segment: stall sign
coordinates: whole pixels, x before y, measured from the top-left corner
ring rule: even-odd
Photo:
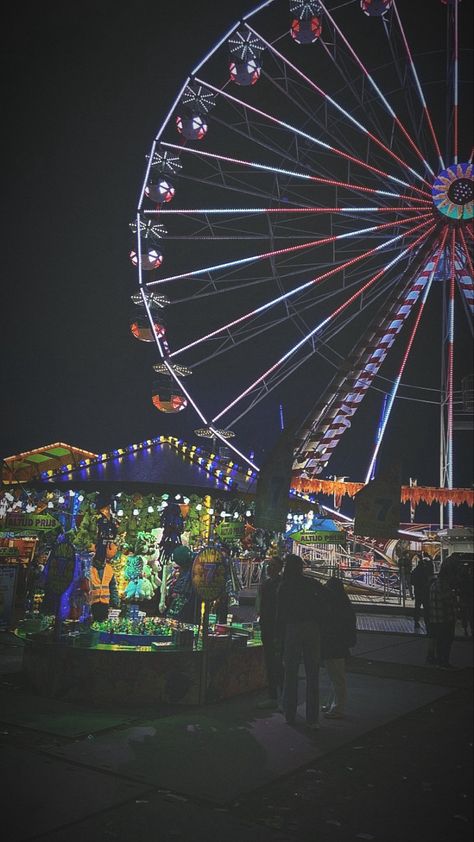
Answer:
[[[16,547],[0,546],[0,560],[5,558],[17,560],[19,556],[19,549]]]
[[[288,501],[294,456],[295,441],[293,428],[287,428],[280,435],[279,439],[262,466],[258,477],[255,502],[255,526],[269,531],[284,532],[286,523],[288,507]]]
[[[230,541],[242,539],[244,532],[244,525],[242,522],[222,521],[216,528],[216,533],[222,541]]]
[[[0,564],[0,630],[8,629],[12,624],[18,568],[16,566],[8,564]]]
[[[19,564],[24,566],[28,566],[33,557],[37,541],[37,537],[29,537],[13,538],[0,538],[0,561]]]
[[[346,534],[344,531],[330,530],[304,531],[301,530],[290,534],[291,539],[296,542],[307,545],[324,544],[345,544],[346,540]]]
[[[360,536],[378,538],[384,538],[397,537],[400,524],[400,504],[401,486],[399,481],[389,478],[375,479],[362,488],[355,496],[355,511],[354,534]]]
[[[192,570],[192,583],[195,590],[200,597],[204,602],[211,602],[219,597],[225,589],[226,577],[226,567],[224,555],[219,551],[213,548],[206,548],[197,554],[194,560]]]
[[[46,513],[20,513],[12,512],[6,514],[0,521],[0,531],[17,532],[31,531],[35,532],[42,531],[49,531],[60,527],[58,520],[51,515]]]

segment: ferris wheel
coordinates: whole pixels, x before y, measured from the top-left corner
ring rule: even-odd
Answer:
[[[316,478],[325,468],[370,388],[386,393],[376,444],[367,459],[367,481],[373,476],[377,455],[397,396],[433,402],[440,416],[440,485],[453,487],[453,423],[457,393],[455,340],[460,318],[472,328],[474,289],[472,264],[473,152],[466,144],[469,96],[466,109],[459,43],[461,0],[433,0],[431,14],[436,15],[448,46],[444,53],[415,61],[402,15],[414,15],[413,4],[384,0],[265,0],[236,22],[185,79],[152,145],[140,194],[130,258],[137,271],[138,288],[133,297],[132,334],[157,348],[151,400],[164,413],[194,412],[199,434],[223,441],[253,469],[259,470],[239,446],[239,431],[260,403],[289,383],[313,385],[312,360],[326,373],[326,383],[318,385],[305,420],[300,426],[294,468],[295,477]],[[436,388],[406,384],[403,377],[434,287],[440,288],[440,379]],[[399,354],[396,373],[386,377],[384,366],[396,346]],[[439,71],[435,79],[429,76],[434,63]]]

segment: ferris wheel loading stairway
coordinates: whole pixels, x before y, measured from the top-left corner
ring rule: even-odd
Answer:
[[[424,249],[414,268],[410,268],[410,278],[401,289],[398,284],[382,317],[375,317],[342,364],[324,393],[319,398],[299,428],[293,466],[293,477],[315,477],[324,470],[335,448],[346,430],[350,428],[352,418],[373,382],[397,337],[401,331],[423,291],[436,264],[433,254],[429,257]],[[472,383],[470,404],[472,420]]]

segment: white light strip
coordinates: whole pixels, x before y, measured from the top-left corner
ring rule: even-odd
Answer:
[[[233,445],[229,440],[225,438],[210,424],[209,428],[214,434],[218,438],[225,444],[225,446],[230,448],[242,458],[246,461],[245,462],[257,472],[261,471],[250,459]]]
[[[241,165],[266,172],[287,175],[292,177],[332,186],[342,187],[356,191],[367,192],[390,197],[404,199],[408,201],[417,201],[424,202],[429,200],[424,200],[389,191],[372,188],[367,188],[361,185],[357,185],[319,177],[303,173],[263,164],[246,160],[209,152],[196,148],[179,146],[179,145],[167,142],[162,142],[163,146],[179,151],[181,153],[190,153],[199,156]]]
[[[227,323],[205,335],[172,352],[171,357],[178,355],[203,342],[208,340],[254,316],[259,314],[317,283],[353,265],[361,260],[389,247],[399,240],[406,236],[406,233],[402,233],[372,249],[335,267],[331,270],[304,283],[253,310],[248,312],[229,323]],[[426,221],[415,227],[415,229],[430,224]]]
[[[267,41],[255,30],[251,26],[247,25],[248,29],[277,56],[287,65],[293,69],[307,84],[335,108],[338,112],[342,114],[355,126],[366,135],[370,136],[386,153],[395,159],[410,172],[420,181],[428,185],[425,178],[405,162],[392,150],[385,146],[383,142],[377,138],[362,124],[339,104],[296,66],[290,61],[271,44]]]
[[[402,124],[388,101],[350,44],[330,14],[322,0],[320,0],[320,4],[327,17],[331,22],[335,30],[347,47],[355,60],[384,104],[389,113],[393,118],[406,136],[410,137],[408,132]],[[434,176],[434,171],[419,150],[415,147],[420,158],[430,173]]]
[[[357,157],[348,154],[302,130],[293,125],[282,120],[254,106],[203,80],[196,78],[197,82],[210,90],[247,110],[251,111],[268,120],[287,129],[291,132],[308,140],[320,147],[360,166],[383,177],[410,189],[427,195],[426,192],[397,177],[366,163]]]
[[[238,23],[237,21],[215,45],[206,55],[197,66],[193,69],[192,73],[193,77],[201,68],[205,63],[219,48],[230,36],[238,27]]]
[[[425,114],[429,126],[442,170],[445,166],[440,150],[439,146],[423,92],[416,69],[402,24],[395,0],[393,0],[393,6],[399,27],[405,47],[413,76]]]
[[[273,0],[264,0],[264,2],[263,2],[250,12],[243,16],[244,21],[251,18],[261,10],[266,7],[270,5],[275,1]]]
[[[401,213],[403,212],[408,213],[414,210],[425,211],[427,202],[419,206],[389,207],[380,206],[376,207],[315,207],[311,206],[307,207],[281,207],[277,208],[261,207],[211,208],[167,208],[153,209],[145,212],[145,214],[152,215],[172,215],[193,214],[214,215],[237,214],[283,214],[314,213],[318,214],[329,213],[338,213],[342,214],[359,213],[384,213],[393,212]]]
[[[293,346],[275,363],[261,375],[219,413],[212,418],[212,423],[217,421],[242,399],[248,395],[254,388],[275,370],[279,367],[317,333],[323,329],[330,321],[355,300],[367,289],[387,271],[407,254],[415,244],[410,247],[406,248],[360,288],[357,292],[352,295],[329,316],[320,323]],[[425,238],[430,233],[430,229],[418,238],[420,239]]]
[[[248,257],[213,265],[148,282],[146,287],[151,288],[172,281],[199,276],[207,273],[244,265],[260,260],[292,253],[326,244],[367,234],[372,233],[378,230],[383,230],[384,226],[406,225],[411,222],[420,219],[425,218],[430,214],[417,214],[417,216],[397,221],[393,223],[376,225],[361,229],[312,241],[298,245],[252,255]]]

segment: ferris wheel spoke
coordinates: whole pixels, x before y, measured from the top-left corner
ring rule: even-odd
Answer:
[[[453,489],[453,459],[454,455],[453,450],[454,412],[454,321],[455,317],[454,306],[456,275],[456,231],[453,227],[451,235],[451,250],[450,273],[449,299],[448,308],[448,349],[447,372],[447,482],[448,488]],[[452,503],[448,503],[448,518],[449,528],[453,528],[453,516]]]
[[[360,309],[339,321],[326,333],[317,337],[314,341],[313,346],[305,355],[281,371],[277,370],[262,384],[257,392],[252,394],[250,403],[236,416],[227,425],[232,428],[246,415],[251,411],[275,389],[292,375],[309,359],[317,353],[327,364],[339,369],[344,358],[333,349],[329,344],[334,338],[363,313],[367,306],[373,305],[374,301],[386,296],[390,289],[396,285],[399,277],[395,277],[382,286],[373,296],[365,307],[361,305]]]
[[[338,188],[343,188],[357,192],[394,198],[401,199],[407,202],[413,202],[432,205],[432,200],[418,197],[412,197],[408,195],[343,181],[320,177],[310,174],[273,166],[260,162],[256,162],[215,153],[196,148],[181,146],[163,141],[162,146],[172,149],[178,150],[182,153],[189,153],[204,158],[214,159],[221,162],[235,164],[259,171],[279,174],[306,181]],[[157,213],[160,211],[152,211]]]
[[[420,193],[425,196],[429,195],[427,191],[409,184],[409,183],[379,168],[372,166],[356,156],[351,155],[321,140],[289,123],[280,119],[274,115],[268,113],[228,93],[228,92],[200,79],[196,79],[196,82],[233,103],[253,113],[257,114],[270,122],[279,126],[309,141],[331,153],[361,167],[362,168],[373,173],[378,176],[401,185],[404,187]]]
[[[264,207],[232,208],[197,208],[163,209],[156,212],[160,215],[217,215],[252,215],[265,214],[269,215],[314,214],[340,214],[391,213],[409,213],[415,210],[421,211],[426,210],[426,205],[412,206],[397,206],[393,207],[380,205],[382,206],[364,207],[317,207],[311,206],[287,208]]]
[[[454,1],[454,29],[453,80],[453,112],[454,134],[454,153],[453,160],[456,165],[458,162],[458,147],[459,141],[458,130],[459,108],[459,80],[458,76],[459,72],[459,7],[458,0]]]
[[[365,126],[361,123],[332,97],[303,72],[259,33],[247,23],[247,28],[251,32],[277,57],[289,67],[303,80],[327,102],[341,114],[353,125],[400,165],[403,169],[407,170],[418,179],[429,186],[429,182],[391,149]]]
[[[271,307],[288,299],[315,284],[323,281],[345,268],[365,259],[369,256],[389,247],[394,243],[406,236],[406,233],[402,233],[391,239],[361,254],[359,254],[342,264],[327,272],[269,301],[224,325],[174,351],[171,355],[173,357],[186,351],[209,339],[214,337],[225,331],[229,330],[249,318],[265,311]],[[411,235],[421,228],[429,225],[429,221],[425,218],[422,222],[412,228],[408,233]],[[384,227],[392,227],[400,223],[386,223]],[[346,234],[339,235],[335,238],[329,238],[329,242],[330,240],[349,236]]]
[[[375,81],[329,12],[326,7],[325,3],[321,0],[320,4],[330,22],[361,70],[383,105],[392,118],[395,124],[402,133],[426,168],[428,172],[434,175],[432,168],[414,141],[410,133],[403,124]],[[423,93],[420,85],[419,89],[424,100]]]
[[[396,0],[394,0],[393,7],[400,31],[410,67],[422,106],[424,115],[431,135],[438,158],[441,169],[445,169],[445,166],[436,134],[420,81],[416,69],[408,42],[397,7]]]
[[[212,265],[148,282],[146,286],[150,288],[167,283],[235,267],[241,266],[270,258],[289,254],[311,248],[326,245],[343,239],[352,238],[398,226],[405,226],[428,218],[432,215],[423,213],[406,219],[381,224],[357,230],[318,239],[310,242],[287,247],[249,256],[240,259]]]
[[[341,294],[342,291],[347,292],[360,285],[361,279],[359,278],[349,283],[345,283],[343,287],[328,292],[315,298],[311,297],[307,303],[298,303],[298,310],[293,313],[291,309],[284,315],[256,328],[251,320],[233,333],[228,335],[218,347],[192,364],[193,370],[226,353],[232,352],[241,345],[283,324],[296,317],[303,323],[303,313],[312,309]],[[355,317],[349,316],[338,329],[334,331],[334,336]],[[384,295],[384,289],[367,302],[367,306],[380,295]],[[306,333],[310,328],[304,321],[304,329]],[[299,332],[304,333],[301,327]]]
[[[460,239],[461,245],[469,271],[469,274],[466,273],[461,261],[461,264],[458,273],[458,283],[466,310],[469,325],[472,335],[473,331],[474,301],[474,275],[473,266],[471,258],[464,235],[463,230],[460,228],[458,232]]]
[[[406,255],[424,241],[429,234],[436,227],[433,225],[427,232],[423,232],[412,244],[405,249],[371,278],[356,292],[351,295],[347,300],[337,307],[334,311],[287,351],[282,357],[254,381],[247,388],[212,419],[212,423],[214,423],[226,414],[234,406],[251,392],[260,383],[265,380],[270,375],[288,359],[292,356],[305,344],[309,341],[344,310],[348,307],[368,289],[394,265]]]
[[[445,228],[441,243],[436,251],[432,269],[420,299],[420,306],[412,329],[410,333],[406,348],[404,353],[398,374],[395,380],[386,406],[377,440],[370,462],[365,481],[366,485],[372,479],[376,461],[383,439],[402,378],[415,338],[425,307],[431,288],[434,276],[437,270],[439,261],[444,249],[447,236],[447,228]]]

